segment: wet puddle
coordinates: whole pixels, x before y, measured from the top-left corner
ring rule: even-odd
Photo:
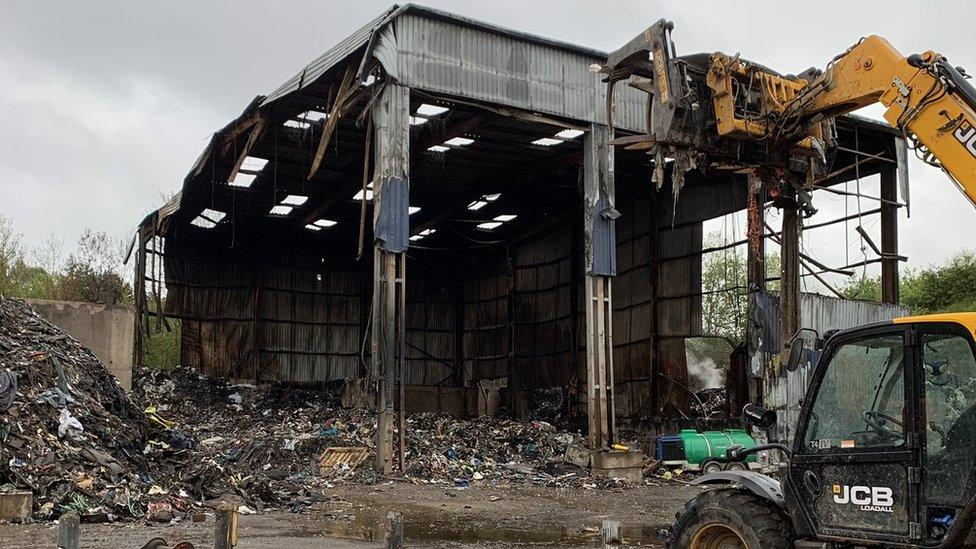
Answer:
[[[405,540],[416,542],[435,542],[492,543],[560,547],[601,546],[598,522],[581,524],[570,527],[517,516],[503,518],[493,517],[489,520],[479,518],[475,512],[466,513],[437,510],[419,506],[402,506],[397,510],[403,514]],[[387,510],[336,502],[336,504],[317,509],[313,512],[325,520],[324,536],[336,538],[380,543],[385,539]],[[657,535],[658,527],[651,525],[621,524],[621,530],[624,546],[660,546]]]

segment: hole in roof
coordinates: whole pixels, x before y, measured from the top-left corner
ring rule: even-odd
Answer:
[[[498,199],[502,195],[499,193],[495,194],[483,195],[483,200],[490,202],[492,202]]]
[[[374,75],[370,74],[366,78],[363,83],[363,86],[367,87],[371,86],[375,83],[377,79]]]
[[[281,204],[297,206],[301,206],[308,200],[308,196],[298,195],[287,195],[281,202]]]
[[[192,220],[191,224],[198,227],[206,229],[210,229],[215,228],[217,224],[211,221],[200,216],[198,216]]]
[[[365,193],[365,201],[372,201],[373,199],[374,193],[371,189],[367,189]],[[363,193],[364,195],[362,188],[353,196],[353,200],[359,201],[363,201]]]
[[[485,201],[481,200],[477,200],[470,203],[466,208],[472,211],[476,211],[489,204]]]
[[[425,124],[428,120],[429,119],[423,117],[417,116],[410,116],[410,124],[414,126],[419,126]]]
[[[326,228],[331,227],[336,225],[337,223],[336,221],[322,218],[324,219],[319,219],[314,222],[314,225],[319,227]]]
[[[250,156],[245,156],[241,165],[240,169],[245,170],[256,171],[260,171],[266,166],[269,161],[268,159]]]
[[[455,137],[451,139],[444,142],[444,145],[457,146],[464,146],[472,144],[475,141],[472,139],[461,137]]]
[[[281,205],[279,204],[272,207],[269,213],[273,215],[288,215],[293,210],[293,206]]]
[[[503,224],[500,222],[493,221],[491,222],[486,222],[478,224],[477,228],[484,230],[492,230],[497,228]]]
[[[504,222],[508,222],[513,220],[518,216],[514,214],[502,214],[504,215],[499,215],[494,218],[494,221]]]
[[[552,146],[557,145],[563,143],[563,141],[558,139],[548,138],[541,138],[531,142],[533,145],[548,146]]]
[[[444,113],[450,110],[445,107],[438,106],[424,103],[420,105],[417,110],[417,114],[425,116],[436,116]]]
[[[444,146],[440,145],[435,145],[428,148],[429,151],[441,153],[450,150],[449,147]]]
[[[322,228],[313,224],[308,224],[304,226],[306,227],[305,228],[312,231],[320,231],[321,229]]]
[[[227,184],[237,187],[248,188],[253,183],[257,176],[256,174],[244,173],[239,171],[236,175],[234,179]]]
[[[412,215],[421,211],[421,207],[410,206],[409,205],[408,210],[409,215]]]
[[[556,134],[555,137],[563,139],[574,139],[582,135],[584,132],[580,130],[570,129],[564,129]]]
[[[227,214],[225,212],[211,209],[207,208],[202,211],[200,215],[215,222],[219,222],[225,218]]]
[[[418,241],[422,239],[427,236],[433,235],[436,231],[436,229],[426,229],[419,232],[418,234],[410,236],[410,241]]]
[[[283,123],[283,126],[288,127],[305,130],[311,127],[311,123],[295,120],[288,120]]]
[[[297,117],[299,120],[303,120],[307,122],[319,122],[328,118],[329,114],[322,112],[313,110],[309,110],[301,114]]]

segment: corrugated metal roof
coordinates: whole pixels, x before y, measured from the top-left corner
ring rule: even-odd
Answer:
[[[507,33],[501,34],[478,27],[458,25],[456,21],[438,19],[407,13],[396,18],[396,44],[399,55],[398,76],[405,85],[429,91],[474,99],[587,122],[605,123],[605,84],[601,80],[601,75],[590,71],[590,64],[605,62],[605,54],[557,48]],[[616,99],[616,122],[619,127],[635,130],[642,130],[644,117],[644,99],[642,93],[632,88],[622,88]]]
[[[262,106],[272,103],[315,82],[344,59],[363,48],[378,56],[388,72],[406,85],[423,90],[485,101],[586,122],[605,123],[604,99],[605,87],[599,74],[588,72],[591,64],[604,62],[607,54],[601,51],[525,33],[478,21],[440,10],[409,4],[402,7],[394,6],[375,18],[317,58],[264,99]],[[615,125],[620,128],[636,131],[643,130],[645,98],[642,93],[631,88],[622,88],[616,95]]]

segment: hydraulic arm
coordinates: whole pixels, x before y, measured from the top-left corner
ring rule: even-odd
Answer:
[[[764,72],[759,67],[744,68],[742,62],[730,60],[722,54],[712,55],[709,78],[720,134],[736,136],[744,133],[778,142],[819,138],[821,130],[819,122],[879,102],[887,108],[884,116],[887,122],[904,133],[921,159],[946,171],[975,206],[976,203],[976,91],[959,71],[948,63],[944,57],[933,51],[905,58],[882,37],[869,36],[829,63],[823,72],[807,81],[803,77],[792,80]],[[763,112],[759,122],[736,116],[735,101],[730,91],[734,75],[759,82]]]
[[[676,57],[671,39],[672,23],[662,20],[609,56],[607,66],[600,67],[611,87],[611,102],[614,83],[632,77],[631,85],[650,94],[646,136],[617,140],[620,145],[650,150],[657,160],[674,157],[682,167],[700,165],[706,157],[717,164],[736,162],[761,166],[773,157],[786,163],[799,158],[822,159],[831,145],[833,117],[879,102],[887,108],[884,117],[890,125],[900,130],[923,162],[942,168],[976,206],[976,91],[962,71],[950,65],[942,55],[933,51],[905,57],[880,36],[868,36],[832,60],[823,71],[811,69],[801,75],[781,75],[761,65],[721,53]]]

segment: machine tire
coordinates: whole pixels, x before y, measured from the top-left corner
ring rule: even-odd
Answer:
[[[713,549],[739,546],[743,549],[788,549],[792,547],[793,528],[787,517],[775,505],[752,493],[734,488],[723,488],[702,493],[687,503],[682,511],[678,513],[668,541],[668,549]]]
[[[709,460],[704,462],[701,466],[701,470],[702,474],[708,474],[720,472],[722,469],[722,464],[713,460]]]
[[[746,471],[750,469],[747,463],[739,461],[740,462],[730,462],[725,465],[724,470],[729,471]]]

